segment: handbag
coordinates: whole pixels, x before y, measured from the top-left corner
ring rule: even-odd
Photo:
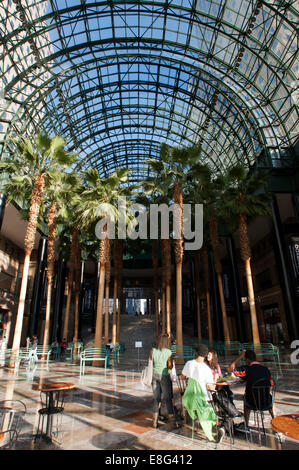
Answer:
[[[173,362],[173,366],[170,372],[170,377],[171,381],[176,382],[177,380],[177,376],[176,369],[174,361]]]
[[[148,364],[142,371],[141,374],[141,383],[146,387],[151,387],[152,380],[153,374],[153,363],[152,359],[149,359]]]

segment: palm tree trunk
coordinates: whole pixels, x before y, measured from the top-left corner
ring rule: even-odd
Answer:
[[[198,343],[200,344],[202,339],[201,326],[201,322],[200,301],[200,274],[199,261],[199,257],[197,254],[194,259],[195,277],[196,298],[196,305],[197,317]]]
[[[176,179],[174,190],[174,203],[177,204],[180,210],[174,212],[174,221],[176,230],[179,230],[179,238],[174,241],[175,256],[176,268],[176,347],[178,352],[182,354],[183,348],[183,341],[182,318],[182,277],[183,255],[184,250],[183,249],[183,197],[181,183]],[[178,360],[178,363],[183,362]]]
[[[23,268],[22,279],[20,294],[18,308],[17,317],[15,327],[13,343],[12,348],[12,353],[17,352],[20,346],[22,327],[25,302],[27,286],[28,275],[30,262],[30,253],[26,253],[25,255]],[[10,363],[10,367],[14,367],[14,362]]]
[[[121,244],[120,261],[120,267],[118,275],[117,284],[117,289],[118,295],[117,293],[118,299],[118,305],[116,323],[116,342],[119,343],[120,341],[120,316],[122,307],[123,291],[123,280],[122,276],[123,268],[123,247]]]
[[[182,263],[177,263],[176,266],[176,338],[177,352],[181,352],[182,354],[183,348],[183,343],[182,320]]]
[[[96,326],[95,331],[95,335],[94,346],[97,348],[101,348],[102,344],[103,322],[103,310],[104,296],[105,274],[105,267],[104,263],[101,263],[100,266],[99,280],[98,287],[97,310]]]
[[[159,304],[158,300],[159,296],[159,289],[158,268],[158,252],[157,254],[158,246],[158,242],[157,240],[153,240],[152,245],[152,252],[153,274],[153,285],[154,295],[155,327],[156,341],[157,341],[160,333],[159,330]]]
[[[65,312],[64,323],[63,329],[62,338],[67,338],[68,332],[69,313],[70,311],[71,299],[73,287],[73,273],[69,272],[68,276],[67,289],[67,295]]]
[[[206,290],[206,299],[207,305],[208,323],[208,330],[209,342],[209,346],[212,347],[213,345],[213,336],[212,323],[212,319],[211,304],[210,289]]]
[[[250,311],[253,343],[258,345],[260,342],[260,338],[257,318],[255,302],[255,297],[253,283],[250,258],[251,260],[251,252],[247,229],[247,220],[245,214],[240,214],[239,219],[240,252],[243,261],[245,266],[246,280],[247,284],[249,305]]]
[[[105,278],[106,276],[105,285],[105,312],[104,331],[104,344],[107,344],[109,340],[109,283],[107,279],[107,269],[106,267]]]
[[[122,290],[123,280],[122,276],[123,270],[123,242],[122,240],[118,240],[119,246],[119,254],[118,252],[119,258],[119,265],[117,277],[117,288],[118,304],[117,315],[116,336],[116,342],[120,342],[120,317],[122,306],[123,291]]]
[[[79,233],[77,228],[73,226],[72,235],[72,241],[71,245],[69,265],[68,282],[68,286],[66,306],[64,320],[64,322],[62,338],[68,338],[68,328],[71,300],[73,288],[74,274],[75,265],[76,261],[76,254],[78,247],[78,241]]]
[[[105,266],[105,319],[104,340],[104,344],[107,344],[109,340],[109,289],[110,285],[111,269],[111,240],[107,238],[107,251],[106,255],[107,255]]]
[[[165,280],[163,277],[162,282],[161,294],[162,304],[162,325],[161,330],[163,335],[164,334],[166,329],[165,327],[166,321],[166,293],[165,284]]]
[[[116,342],[120,342],[120,317],[122,306],[122,300],[123,296],[122,291],[122,279],[123,278],[119,277],[118,282],[118,307],[117,311],[116,328]]]
[[[215,269],[217,276],[218,286],[221,306],[222,318],[224,337],[225,342],[228,343],[230,342],[230,336],[227,316],[224,295],[223,290],[223,286],[221,272],[222,274],[222,267],[219,254],[219,244],[218,227],[218,223],[214,208],[212,205],[211,210],[211,214],[209,225],[210,229],[210,233],[211,243],[213,249]]]
[[[114,251],[113,255],[114,269],[113,299],[112,329],[112,334],[111,336],[112,340],[113,345],[118,341],[120,336],[119,332],[120,316],[120,288],[122,272],[122,257],[123,255],[122,240],[117,239],[114,243]],[[117,307],[117,297],[118,299],[118,310]]]
[[[107,238],[107,254],[105,270],[105,335],[104,333],[105,340],[105,344],[107,344],[109,340],[109,289],[110,285],[111,267],[111,240]]]
[[[74,318],[74,329],[73,344],[74,342],[73,355],[74,359],[76,358],[77,350],[76,344],[78,340],[79,320],[79,308],[80,290],[81,276],[82,272],[81,261],[81,248],[79,244],[78,243],[77,250],[76,262],[75,281],[75,295]]]
[[[169,239],[162,239],[161,241],[162,253],[164,278],[165,288],[165,305],[166,327],[166,332],[170,337],[171,333],[171,248]]]
[[[47,280],[48,281],[47,288],[47,293],[46,308],[45,323],[44,332],[43,345],[46,346],[48,345],[49,339],[50,322],[51,308],[52,285],[52,277],[48,275]]]
[[[116,307],[117,302],[118,284],[118,280],[116,272],[114,272],[114,278],[113,297],[113,305],[112,324],[112,336],[111,334],[112,339],[112,343],[114,344],[116,343],[117,323],[117,316],[116,314],[117,310],[117,305]]]
[[[100,268],[98,288],[97,311],[96,323],[95,334],[94,346],[97,348],[102,348],[103,322],[103,307],[104,301],[105,279],[105,268],[107,256],[107,238],[106,238],[100,242],[100,253],[99,258]],[[98,361],[93,361],[93,365],[98,365]]]
[[[208,255],[207,251],[205,247],[203,247],[202,250],[203,275],[204,279],[205,287],[205,291],[207,308],[208,330],[209,346],[212,347],[213,345],[213,336],[212,321],[211,302],[210,297],[209,266]]]
[[[57,217],[56,203],[53,203],[50,208],[49,212],[48,221],[48,233],[47,256],[47,277],[48,281],[47,292],[47,298],[46,309],[44,334],[43,345],[47,346],[49,341],[50,329],[51,306],[52,284],[53,277],[54,273],[55,253],[56,226],[56,215]]]
[[[159,323],[159,294],[157,289],[154,289],[154,303],[155,321],[155,329],[156,341],[158,341],[158,338],[160,334]]]
[[[222,318],[224,335],[225,342],[228,343],[230,342],[230,335],[228,323],[228,317],[227,317],[225,301],[223,289],[222,276],[218,271],[217,275],[218,289],[219,287],[220,302],[222,314]]]
[[[29,214],[29,218],[24,243],[25,254],[21,285],[19,301],[16,321],[13,342],[12,349],[13,353],[17,351],[20,346],[24,311],[27,288],[29,268],[31,253],[34,245],[38,215],[41,203],[44,184],[44,175],[38,175],[35,180],[31,200]]]

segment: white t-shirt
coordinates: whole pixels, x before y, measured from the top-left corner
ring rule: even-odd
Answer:
[[[198,381],[201,386],[202,390],[205,395],[207,401],[211,400],[211,396],[207,389],[207,384],[213,384],[214,380],[212,371],[208,365],[203,362],[198,362],[194,359],[187,362],[182,370],[182,374],[188,378],[192,378]]]

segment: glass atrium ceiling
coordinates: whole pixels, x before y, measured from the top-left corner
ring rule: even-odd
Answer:
[[[0,0],[0,157],[8,150],[9,138],[17,134],[29,134],[43,128],[51,135],[60,134],[66,139],[68,148],[80,155],[80,168],[97,167],[104,177],[117,167],[129,166],[132,181],[146,178],[149,171],[143,160],[149,157],[158,158],[160,143],[178,146],[202,143],[201,159],[220,171],[240,160],[251,166],[263,148],[283,148],[291,146],[298,137],[298,1],[270,0],[183,0],[149,1],[33,0]]]

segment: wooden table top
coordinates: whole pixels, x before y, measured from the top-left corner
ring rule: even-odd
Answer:
[[[74,388],[75,388],[75,384],[66,382],[44,382],[46,383],[37,384],[33,384],[32,389],[35,390],[45,392],[57,391],[64,390],[70,390]]]
[[[274,430],[283,434],[288,437],[298,440],[299,440],[299,414],[287,414],[289,415],[284,415],[278,416],[273,419],[272,418],[271,424]]]

